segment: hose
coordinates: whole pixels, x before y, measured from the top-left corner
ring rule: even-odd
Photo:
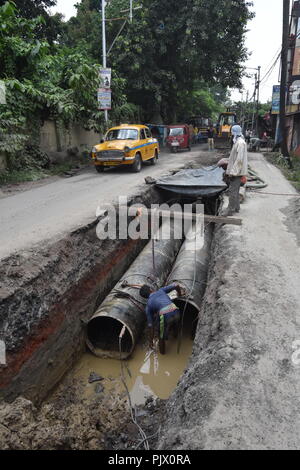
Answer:
[[[248,168],[248,175],[249,175],[251,179],[247,181],[246,185],[246,189],[253,190],[259,189],[263,189],[267,187],[268,185],[258,174],[249,167]],[[249,183],[249,181],[252,181],[257,183]]]

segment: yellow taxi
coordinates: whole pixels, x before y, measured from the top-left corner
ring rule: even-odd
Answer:
[[[92,149],[92,158],[97,172],[103,172],[105,168],[128,164],[133,172],[140,172],[144,161],[150,161],[153,165],[157,162],[159,155],[159,145],[157,139],[153,138],[148,127],[141,125],[133,125],[123,124],[123,125],[109,129],[103,141]]]

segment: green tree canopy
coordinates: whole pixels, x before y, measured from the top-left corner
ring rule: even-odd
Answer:
[[[142,107],[146,121],[154,115],[161,115],[166,121],[175,120],[180,110],[180,97],[186,91],[195,89],[195,82],[204,81],[210,86],[219,84],[222,88],[231,87],[240,87],[243,70],[242,63],[247,56],[244,41],[247,23],[252,15],[248,9],[252,3],[243,0],[189,0],[181,3],[176,0],[140,0],[141,9],[135,10],[133,24],[127,23],[122,33],[118,38],[108,58],[109,63],[127,83],[127,93],[130,101]],[[101,61],[101,22],[100,3],[92,0],[82,0],[78,7],[78,14],[68,24],[64,39],[69,45],[86,43],[90,54],[96,59]],[[121,11],[128,8],[128,0],[117,0],[109,3],[106,9],[107,19],[118,18],[126,15]],[[108,45],[112,44],[117,35],[123,20],[107,21]]]
[[[29,141],[39,144],[39,132],[40,126],[45,119],[51,118],[61,122],[67,126],[73,122],[81,123],[86,128],[100,129],[103,124],[103,114],[98,111],[96,92],[99,85],[99,66],[81,50],[74,48],[70,49],[54,44],[51,49],[47,41],[37,39],[37,32],[44,21],[43,16],[33,19],[22,18],[13,3],[7,2],[0,7],[0,78],[6,86],[7,103],[0,106],[0,151],[5,151],[9,157],[9,161],[13,162],[18,153]]]
[[[37,38],[42,39],[46,38],[51,44],[55,41],[62,32],[63,25],[62,22],[62,14],[50,15],[49,8],[55,6],[57,2],[56,0],[15,0],[12,2],[16,7],[16,15],[21,18],[30,19],[34,19],[38,17],[42,16],[44,20],[36,29],[35,33]],[[0,6],[3,6],[7,0],[0,0]]]

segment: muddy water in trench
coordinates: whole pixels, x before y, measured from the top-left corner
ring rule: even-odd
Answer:
[[[162,355],[158,352],[151,352],[147,346],[143,344],[138,344],[135,349],[134,353],[130,359],[123,362],[123,375],[130,393],[132,405],[142,405],[148,397],[157,397],[163,399],[167,399],[176,386],[179,379],[186,366],[192,351],[193,341],[191,338],[191,328],[185,327],[183,333],[181,341],[179,355],[177,352],[179,340],[172,338],[166,342],[166,354]],[[99,385],[104,387],[105,394],[113,390],[122,393],[126,390],[121,380],[121,364],[119,360],[109,359],[101,359],[87,352],[82,357],[74,371],[74,377],[87,384],[84,388],[84,394],[86,398],[94,396]],[[100,382],[89,384],[88,379],[91,372],[94,372],[105,379]]]

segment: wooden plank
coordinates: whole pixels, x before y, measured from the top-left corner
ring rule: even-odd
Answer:
[[[208,215],[204,215],[204,220],[211,223],[232,225],[241,226],[242,224],[242,219],[238,218],[219,216]],[[152,209],[147,208],[147,215],[153,215],[157,217],[169,217],[173,218],[176,212],[172,211]],[[137,205],[127,207],[125,206],[120,206],[120,208],[127,209],[131,216],[141,216],[145,210],[145,208],[139,209]],[[202,216],[199,214],[192,213],[190,214],[184,213],[185,218],[196,219],[196,216]],[[182,217],[183,213],[177,214]]]
[[[242,219],[238,218],[226,217],[218,216],[204,215],[204,219],[206,222],[210,222],[218,224],[224,224],[240,226],[242,225]]]

